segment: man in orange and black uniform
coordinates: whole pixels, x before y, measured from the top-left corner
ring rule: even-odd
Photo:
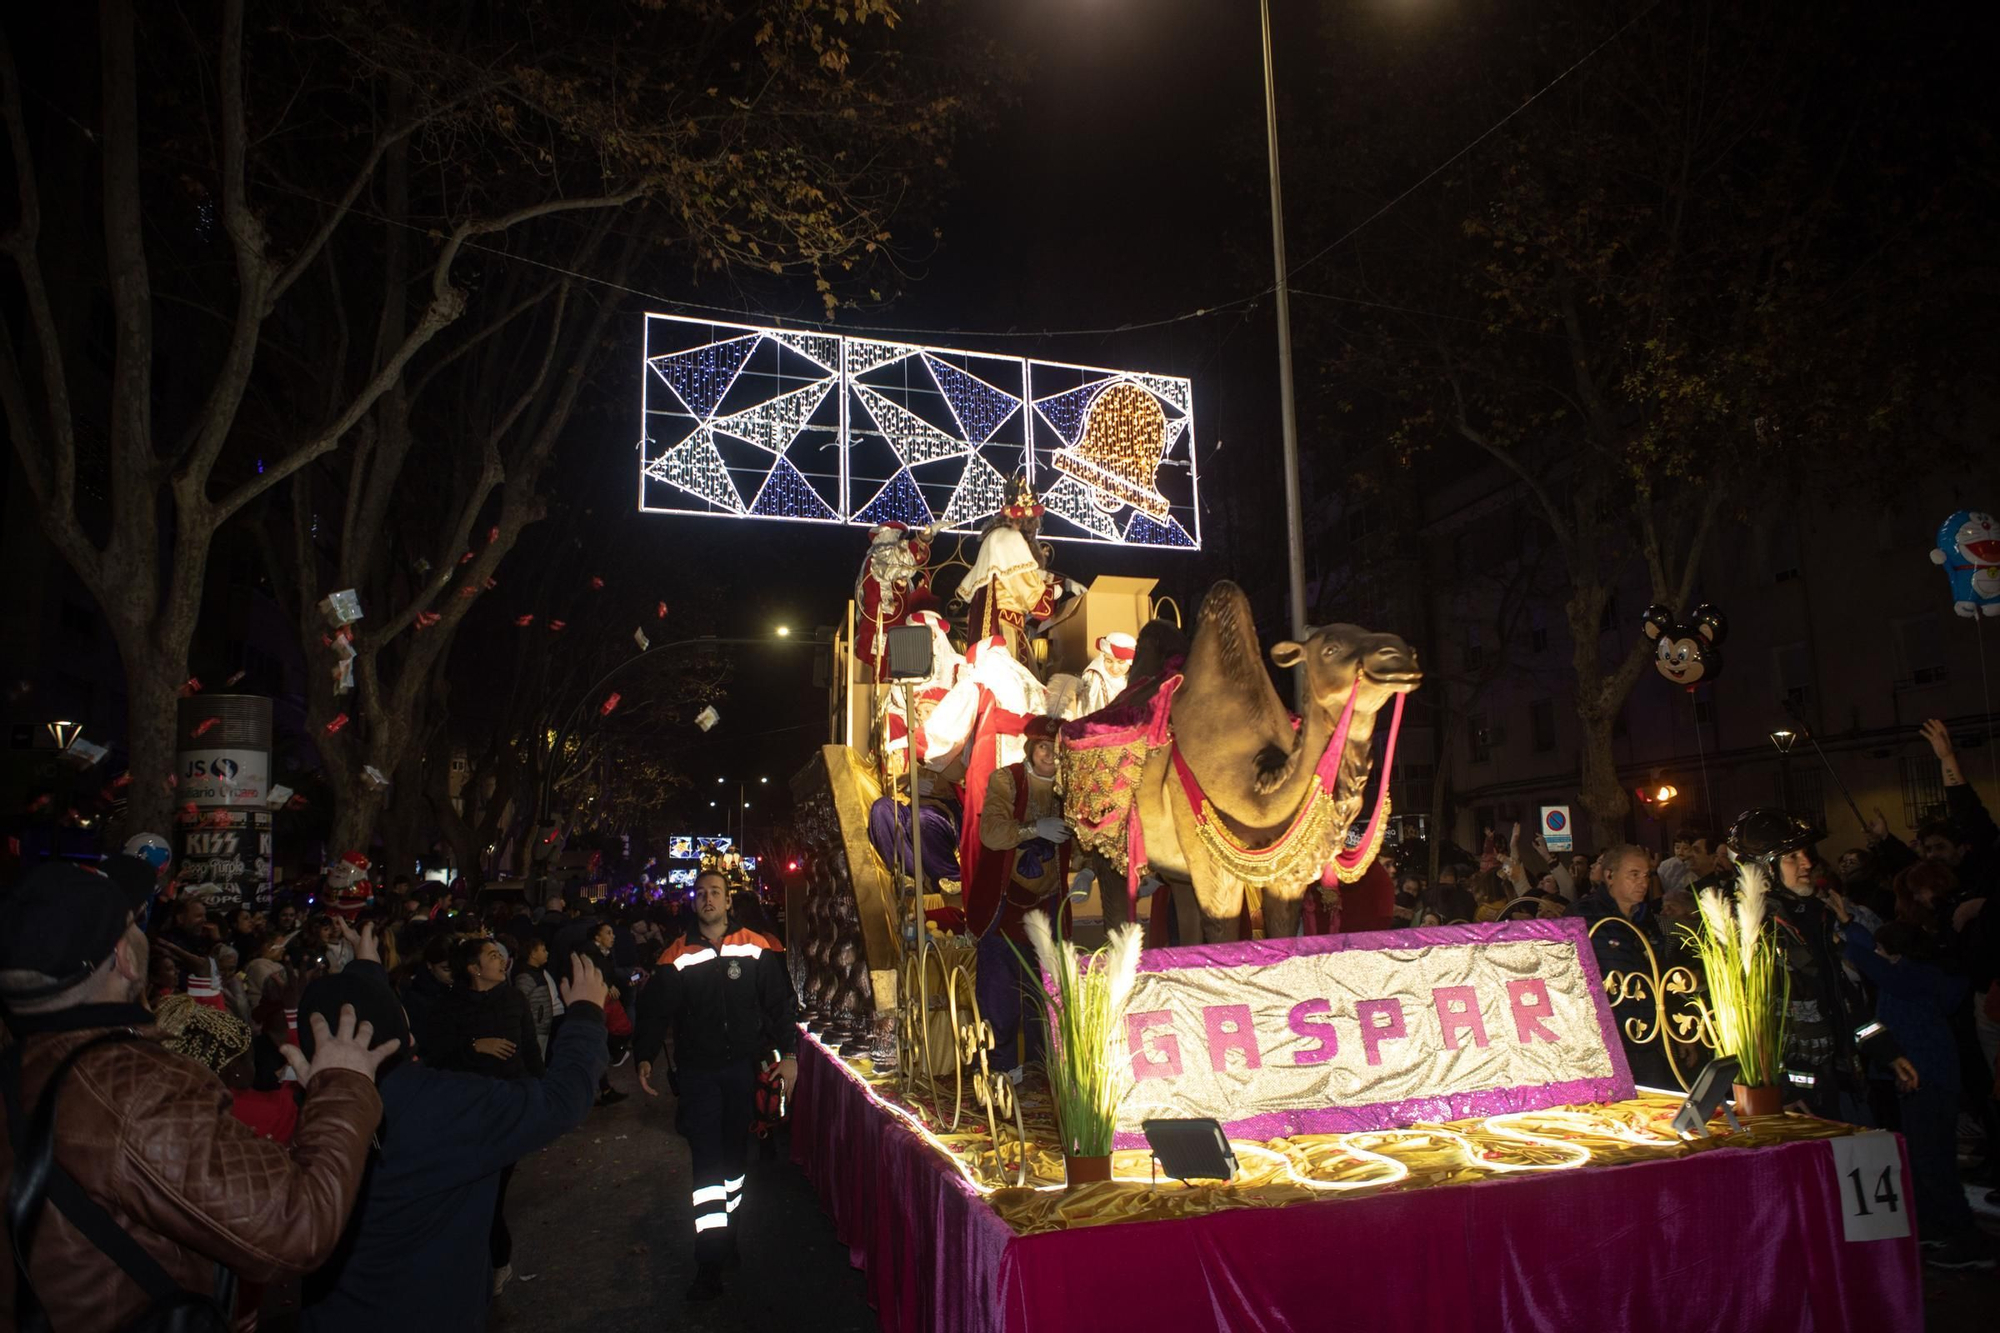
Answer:
[[[1022,923],[1030,911],[1061,910],[1068,882],[1068,832],[1056,787],[1058,722],[1038,716],[1025,725],[1026,756],[1023,762],[994,770],[987,784],[977,826],[980,854],[967,879],[965,902],[969,929],[979,936],[977,951],[977,992],[981,1013],[992,1025],[996,1044],[989,1061],[993,1069],[1018,1077],[1017,1037],[1022,1033],[1024,1012],[1034,1017],[1025,989],[1036,982],[1020,956],[1031,952]],[[1036,1025],[1027,1024],[1029,1059],[1041,1053]]]
[[[696,880],[693,928],[665,949],[653,978],[640,994],[634,1049],[641,1086],[648,1095],[658,1095],[649,1078],[663,1046],[678,1072],[677,1126],[691,1148],[697,1275],[687,1299],[704,1301],[722,1293],[721,1269],[737,1260],[732,1219],[742,1201],[755,1090],[761,1062],[774,1051],[779,1054],[778,1075],[788,1096],[797,1076],[795,1002],[781,946],[774,938],[743,927],[730,913],[728,881],[719,870],[703,870]]]

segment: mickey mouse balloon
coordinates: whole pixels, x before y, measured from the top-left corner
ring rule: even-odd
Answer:
[[[1714,606],[1704,603],[1696,608],[1689,623],[1681,624],[1667,606],[1655,603],[1645,611],[1642,623],[1645,636],[1656,644],[1654,665],[1659,674],[1671,683],[1691,689],[1698,683],[1718,679],[1723,667],[1723,661],[1717,649],[1727,634],[1727,618]]]
[[[2000,525],[1990,513],[1962,510],[1950,515],[1940,526],[1930,559],[1944,568],[1949,577],[1956,614],[1968,618],[2000,615]]]

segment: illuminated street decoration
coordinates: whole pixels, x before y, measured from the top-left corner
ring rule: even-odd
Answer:
[[[1044,537],[1194,550],[1200,542],[1190,382],[1174,377],[863,338],[647,315],[638,503],[642,511],[867,525],[893,520],[919,527],[940,521],[950,531],[976,533],[1004,502],[1006,478],[1024,472],[1046,504]]]
[[[1090,499],[1097,508],[1112,514],[1126,504],[1157,519],[1167,517],[1169,502],[1151,488],[1170,436],[1168,424],[1155,394],[1128,380],[1111,385],[1093,399],[1084,417],[1082,438],[1073,449],[1060,450],[1053,459],[1057,469],[1078,478],[1092,493]]]

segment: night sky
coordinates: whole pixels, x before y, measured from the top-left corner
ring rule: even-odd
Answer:
[[[1273,322],[1269,300],[1156,327],[1082,336],[1063,332],[1166,319],[1254,294],[1271,280],[1259,38],[1254,9],[1196,0],[1022,0],[987,10],[1001,38],[1028,58],[1028,79],[991,128],[967,139],[952,165],[958,186],[939,222],[944,241],[913,270],[918,280],[886,308],[842,315],[837,330],[895,328],[881,337],[1183,375],[1193,379],[1207,551],[1197,554],[1057,543],[1056,567],[1085,580],[1100,573],[1152,574],[1190,615],[1203,587],[1230,573],[1259,586],[1273,618],[1281,612],[1283,549]],[[842,613],[865,547],[864,529],[631,513],[629,468],[624,458],[601,478],[604,507],[616,513],[620,562],[680,579],[696,572],[720,592],[716,634],[761,635],[775,625],[831,625]],[[697,779],[690,818],[707,819],[708,774],[791,776],[823,738],[825,699],[801,650],[738,650],[722,726],[688,740],[688,772]],[[1218,521],[1223,486],[1238,500],[1266,493],[1271,521],[1247,528]]]

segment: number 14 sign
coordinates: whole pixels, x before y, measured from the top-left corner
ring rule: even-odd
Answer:
[[[1905,1237],[1910,1234],[1909,1209],[1901,1152],[1895,1135],[1884,1132],[1872,1132],[1827,1140],[1833,1159],[1846,1241],[1867,1241]]]

